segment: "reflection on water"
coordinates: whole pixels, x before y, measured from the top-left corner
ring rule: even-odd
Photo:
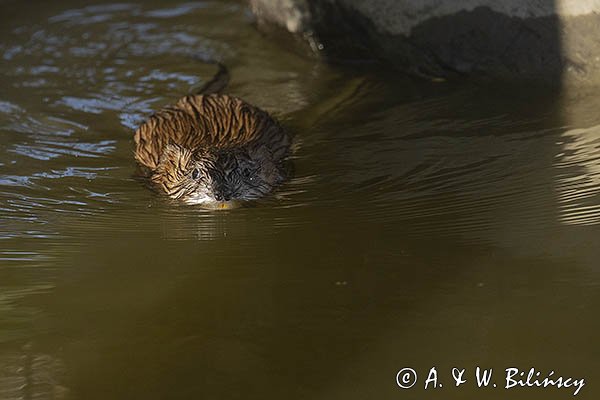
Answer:
[[[61,384],[61,376],[64,372],[64,367],[61,362],[49,355],[41,354],[35,354],[32,350],[31,345],[25,345],[20,352],[13,354],[1,354],[0,363],[0,398],[7,400],[29,399],[52,400],[67,399],[68,390]]]
[[[563,151],[557,155],[557,161],[555,162],[557,187],[557,194],[560,210],[560,219],[564,224],[593,225],[600,223],[600,126],[595,126],[590,128],[570,130],[563,133],[560,144]]]
[[[0,17],[0,277],[0,398],[148,399],[231,398],[422,398],[423,391],[400,392],[393,379],[400,367],[474,366],[484,363],[501,370],[510,364],[549,369],[597,381],[598,288],[599,178],[599,100],[593,95],[570,97],[542,88],[474,82],[430,84],[373,72],[359,73],[327,67],[274,45],[255,31],[243,1],[109,3],[84,6],[73,0],[50,2],[13,2]],[[171,202],[152,193],[134,177],[131,132],[146,116],[212,77],[213,67],[193,60],[197,57],[221,58],[232,70],[231,92],[275,114],[294,135],[294,176],[273,196],[237,210],[213,212]],[[514,398],[551,398],[557,391],[513,391]],[[447,391],[444,398],[476,397],[479,391]],[[598,392],[591,383],[581,392],[592,397]]]

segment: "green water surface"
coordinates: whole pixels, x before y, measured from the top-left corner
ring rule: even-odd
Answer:
[[[244,1],[184,2],[161,0],[135,2],[0,1],[0,399],[442,399],[568,399],[574,389],[504,388],[505,367],[586,379],[578,398],[599,398],[600,210],[600,97],[525,85],[478,82],[419,82],[394,74],[329,66],[273,41],[257,31]],[[271,112],[294,134],[294,177],[270,198],[247,208],[218,212],[169,203],[135,180],[131,133],[148,115],[210,78],[214,67],[193,61],[191,55],[220,58],[233,74],[229,92]],[[417,385],[404,391],[396,384],[396,373],[407,366],[418,372]],[[492,368],[497,387],[477,388],[475,367]],[[424,389],[427,374],[435,365],[441,387]],[[466,383],[456,388],[450,371],[465,368]]]

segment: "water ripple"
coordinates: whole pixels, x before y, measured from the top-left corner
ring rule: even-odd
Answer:
[[[101,157],[114,151],[116,142],[112,140],[102,140],[95,143],[91,142],[87,143],[83,142],[74,143],[51,141],[36,141],[36,143],[27,145],[23,144],[16,144],[8,151],[35,159],[40,160],[50,160],[65,155],[76,157],[90,157],[92,158]]]
[[[44,354],[31,354],[31,350],[27,350],[27,345],[21,353],[0,353],[1,358],[0,365],[0,397],[5,400],[15,400],[27,398],[33,398],[41,400],[61,399],[68,398],[68,389],[61,384],[65,369],[63,363],[50,355]]]
[[[600,223],[600,125],[589,128],[570,130],[563,134],[559,143],[563,151],[556,156],[554,165],[557,176],[556,188],[560,211],[560,220],[563,224],[572,225],[594,225]]]
[[[178,5],[174,7],[154,10],[145,12],[143,15],[148,17],[161,18],[171,18],[181,16],[189,13],[192,11],[205,8],[208,6],[206,2],[192,2]]]

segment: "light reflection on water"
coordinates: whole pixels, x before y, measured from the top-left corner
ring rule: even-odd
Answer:
[[[353,398],[369,394],[385,398],[399,395],[390,378],[400,366],[488,362],[499,368],[510,362],[565,369],[572,374],[594,370],[593,333],[597,332],[599,207],[598,126],[594,97],[570,98],[541,88],[477,83],[426,84],[396,77],[361,75],[328,67],[275,46],[255,31],[243,4],[235,1],[171,3],[157,0],[140,4],[101,4],[83,7],[74,1],[40,3],[32,16],[24,3],[14,2],[10,21],[0,20],[0,242],[0,398],[177,398],[222,397],[234,390],[251,398]],[[294,177],[271,197],[233,211],[213,212],[170,202],[152,193],[134,177],[131,132],[152,111],[178,98],[212,75],[212,67],[193,61],[191,56],[215,56],[224,60],[232,71],[231,92],[274,113],[295,136]],[[462,398],[470,392],[455,392],[447,398]],[[539,332],[544,331],[545,345],[537,342]],[[41,383],[23,386],[27,379]]]
[[[557,155],[555,164],[556,172],[557,198],[560,210],[560,221],[565,224],[582,225],[595,225],[600,223],[600,126],[595,126],[590,128],[570,130],[563,133],[559,143],[563,151]]]

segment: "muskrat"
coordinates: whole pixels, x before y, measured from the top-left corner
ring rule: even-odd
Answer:
[[[172,198],[191,204],[198,204],[208,208],[231,208],[243,201],[259,199],[270,192],[286,179],[286,161],[290,146],[290,137],[279,124],[266,112],[236,97],[219,93],[227,83],[229,76],[226,68],[218,62],[219,71],[214,78],[195,94],[189,95],[155,113],[137,129],[134,136],[135,146],[135,157],[143,173],[157,190]]]

